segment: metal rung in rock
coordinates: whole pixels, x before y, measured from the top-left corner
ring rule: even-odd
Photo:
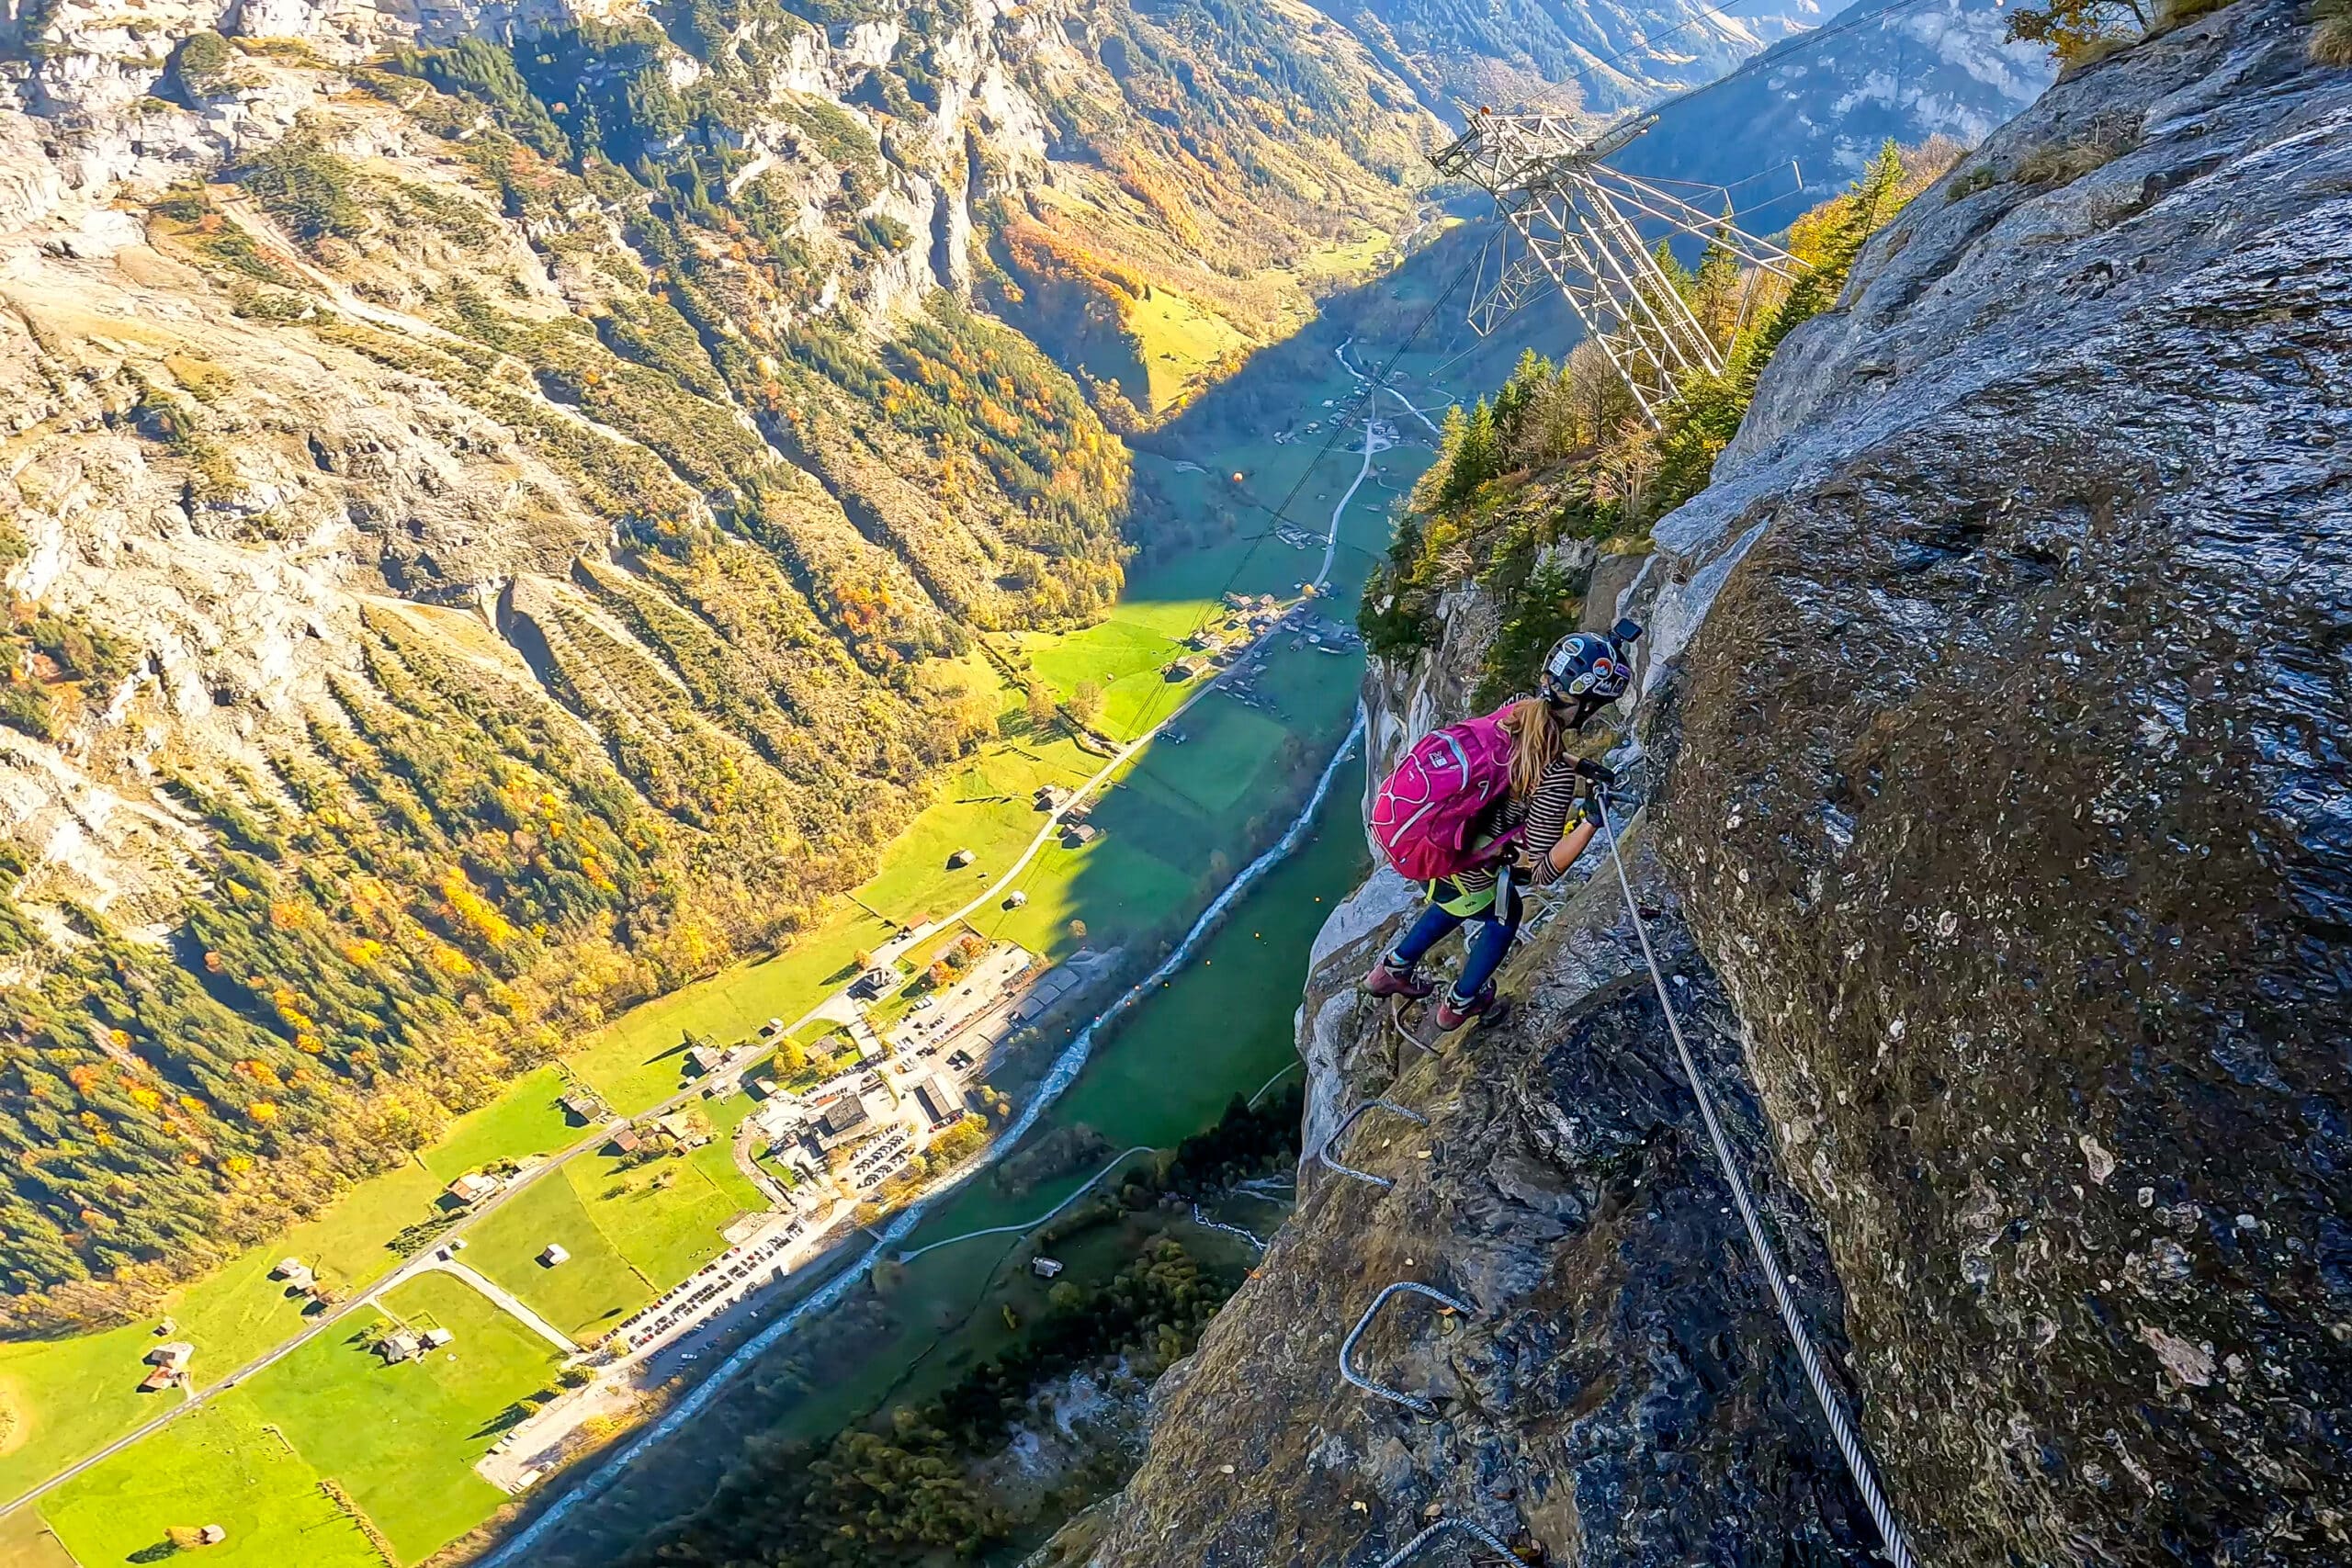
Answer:
[[[1352,1359],[1355,1348],[1382,1307],[1394,1297],[1407,1293],[1421,1295],[1465,1316],[1473,1311],[1470,1305],[1428,1285],[1408,1281],[1388,1285],[1375,1298],[1343,1341],[1339,1357],[1339,1369],[1344,1381],[1354,1387],[1399,1404],[1426,1417],[1434,1417],[1438,1411],[1433,1400],[1397,1390],[1370,1379],[1356,1370]]]
[[[1432,1540],[1448,1531],[1463,1534],[1498,1553],[1506,1563],[1518,1564],[1523,1562],[1513,1550],[1490,1531],[1473,1522],[1445,1517],[1424,1528],[1402,1547],[1381,1562],[1378,1568],[1399,1568]]]
[[[1419,1113],[1386,1099],[1370,1099],[1354,1108],[1318,1148],[1316,1158],[1326,1167],[1340,1174],[1371,1183],[1384,1190],[1393,1189],[1394,1180],[1342,1164],[1332,1153],[1359,1117],[1371,1109],[1383,1109],[1423,1126],[1428,1126],[1428,1119]]]

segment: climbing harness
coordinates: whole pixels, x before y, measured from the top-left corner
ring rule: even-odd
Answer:
[[[1407,1393],[1379,1382],[1358,1371],[1353,1365],[1353,1350],[1385,1303],[1401,1294],[1418,1294],[1466,1317],[1473,1310],[1470,1305],[1432,1287],[1411,1281],[1402,1281],[1386,1286],[1374,1300],[1343,1341],[1339,1354],[1339,1370],[1344,1381],[1354,1387],[1406,1407],[1425,1417],[1434,1417],[1438,1411],[1434,1402],[1424,1396]]]
[[[1374,1185],[1383,1190],[1394,1188],[1394,1180],[1342,1164],[1332,1152],[1359,1118],[1371,1110],[1383,1109],[1422,1126],[1428,1126],[1428,1118],[1419,1113],[1388,1100],[1375,1098],[1362,1102],[1352,1110],[1317,1148],[1316,1158],[1332,1171]]]
[[[1917,1568],[1898,1519],[1881,1489],[1872,1466],[1840,1398],[1826,1376],[1733,1156],[1730,1145],[1686,1041],[1652,946],[1620,850],[1616,827],[1596,792],[1596,804],[1629,914],[1682,1067],[1700,1109],[1716,1159],[1731,1190],[1781,1317],[1860,1494],[1896,1568]]]

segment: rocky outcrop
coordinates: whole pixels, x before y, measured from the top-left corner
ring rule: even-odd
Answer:
[[[2352,76],[2311,65],[2294,6],[2247,0],[2074,74],[1904,214],[1865,254],[1841,309],[1790,340],[1709,492],[1657,530],[1694,567],[1684,598],[1743,551],[1679,664],[1680,742],[1665,815],[1664,853],[1754,1041],[1749,1059],[1792,1169],[1822,1213],[1847,1292],[1871,1436],[1934,1560],[2322,1562],[2352,1550],[2352,1485],[2341,1415],[2352,1399],[2352,1187],[2346,1177],[2352,840],[2346,836],[2344,590],[2352,571]]]
[[[1150,1459],[1116,1503],[1064,1540],[1067,1561],[1109,1565],[1375,1562],[1439,1517],[1475,1522],[1540,1562],[1631,1563],[1864,1562],[1868,1534],[1746,1248],[1668,1037],[1613,874],[1605,870],[1544,917],[1505,972],[1519,1008],[1510,1021],[1423,1055],[1355,983],[1417,898],[1390,874],[1377,877],[1331,918],[1306,987],[1300,1037],[1311,1071],[1308,1146],[1329,1138],[1346,1111],[1377,1097],[1408,1108],[1424,1124],[1376,1109],[1360,1117],[1333,1152],[1393,1188],[1304,1163],[1299,1204],[1260,1268],[1215,1324],[1197,1355],[1156,1389]],[[1738,1026],[1724,994],[1690,944],[1638,830],[1625,846],[1688,1030],[1719,1082],[1737,1082]],[[1801,1201],[1770,1176],[1772,1157],[1758,1107],[1736,1095],[1726,1110],[1781,1235],[1802,1248],[1792,1260],[1813,1321],[1834,1332],[1838,1304]],[[1434,1287],[1470,1307],[1458,1315],[1408,1295],[1383,1309],[1358,1353],[1366,1373],[1435,1404],[1427,1418],[1341,1382],[1340,1342],[1385,1285],[1401,1280]]]
[[[2347,1086],[2343,622],[2352,420],[2339,393],[2352,335],[2352,77],[2310,64],[2296,7],[2245,0],[2077,72],[1914,204],[1865,252],[1841,305],[1787,340],[1710,490],[1655,530],[1662,554],[1629,590],[1654,626],[1637,729],[1657,794],[1625,840],[1634,881],[1709,1077],[1924,1562],[2308,1562],[2344,1557],[2352,1506],[2341,1414],[2352,1391]],[[1351,986],[1411,897],[1377,877],[1326,929],[1300,1017],[1313,1148],[1368,1098],[1393,1099],[1427,1122],[1371,1111],[1336,1150],[1393,1188],[1305,1167],[1300,1207],[1257,1275],[1158,1396],[1151,1456],[1122,1497],[1060,1544],[1071,1562],[1378,1562],[1435,1519],[1466,1520],[1545,1562],[1860,1561],[1875,1544],[1787,1355],[1692,1120],[1607,869],[1513,955],[1514,1020],[1423,1057]],[[1372,693],[1375,734],[1403,734],[1466,682],[1478,623],[1464,591],[1435,655]],[[1434,1285],[1469,1310],[1396,1301],[1364,1338],[1367,1370],[1434,1403],[1427,1419],[1337,1382],[1339,1340],[1385,1284]]]

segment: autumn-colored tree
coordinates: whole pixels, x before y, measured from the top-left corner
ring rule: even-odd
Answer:
[[[1099,718],[1102,711],[1104,697],[1103,689],[1099,682],[1090,679],[1080,681],[1074,689],[1070,705],[1071,711],[1080,723],[1091,725]]]
[[[2053,58],[2063,63],[2076,62],[2098,51],[2142,36],[2150,19],[2137,0],[2049,0],[2040,7],[2024,6],[2009,11],[2007,30],[2007,39],[2043,44]]]
[[[1050,724],[1057,714],[1057,705],[1049,689],[1043,682],[1032,682],[1026,689],[1024,696],[1026,713],[1033,728],[1041,728]]]

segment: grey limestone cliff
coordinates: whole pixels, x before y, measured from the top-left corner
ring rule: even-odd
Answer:
[[[2346,1230],[2345,625],[2352,438],[2352,74],[2312,64],[2295,6],[2244,0],[2069,75],[1873,240],[1839,305],[1788,340],[1709,491],[1663,524],[1635,599],[1655,626],[1634,732],[1650,758],[1651,800],[1624,841],[1636,893],[1800,1290],[1927,1562],[2320,1563],[2351,1552],[2343,1413],[2352,1380],[2352,1231]],[[1150,1458],[1124,1495],[1056,1545],[1073,1563],[1378,1563],[1436,1519],[1467,1520],[1548,1563],[1861,1562],[1876,1544],[1788,1355],[1676,1070],[1612,870],[1602,869],[1513,955],[1514,1020],[1421,1055],[1352,985],[1411,897],[1380,877],[1334,917],[1308,981],[1299,1035],[1316,1083],[1308,1147],[1375,1095],[1428,1119],[1367,1114],[1340,1152],[1396,1185],[1384,1190],[1307,1163],[1292,1224],[1159,1402]],[[1374,736],[1402,738],[1462,686],[1480,609],[1464,590],[1431,661],[1374,677]],[[1340,1382],[1339,1342],[1383,1286],[1409,1279],[1459,1296],[1465,1314],[1394,1303],[1364,1341],[1370,1370],[1435,1402],[1427,1419]]]

